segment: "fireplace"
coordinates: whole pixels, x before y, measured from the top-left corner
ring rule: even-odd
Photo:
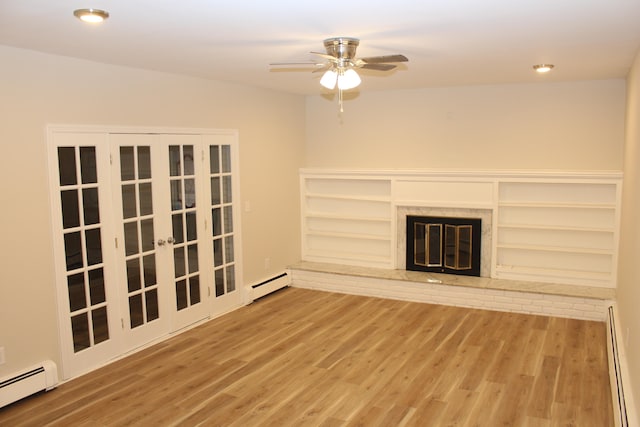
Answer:
[[[407,226],[407,221],[409,217],[440,217],[460,219],[480,219],[480,249],[479,253],[480,271],[479,277],[491,277],[493,216],[492,209],[472,208],[411,206],[398,206],[396,213],[396,264],[398,269],[411,270],[407,266],[407,249],[408,245]]]
[[[472,276],[480,276],[481,270],[481,250],[482,220],[478,218],[446,217],[434,216],[419,216],[407,215],[406,220],[406,270],[434,272]]]

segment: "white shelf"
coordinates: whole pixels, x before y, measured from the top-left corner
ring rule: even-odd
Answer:
[[[609,181],[586,180],[578,182],[519,182],[513,181],[501,183],[498,190],[496,247],[495,274],[499,277],[524,280],[530,279],[577,284],[591,284],[607,287],[615,287],[615,280],[619,195],[618,183]]]
[[[607,272],[592,272],[581,270],[539,268],[525,267],[506,265],[498,265],[496,268],[496,277],[504,279],[522,279],[526,278],[533,279],[543,282],[552,282],[556,283],[560,280],[567,284],[592,285],[606,287],[612,276]]]
[[[320,262],[327,262],[339,264],[355,265],[379,267],[391,267],[389,257],[383,256],[364,255],[360,253],[346,252],[334,252],[330,254],[322,251],[309,251],[307,254],[307,261]]]
[[[585,203],[572,203],[550,202],[546,203],[542,202],[499,202],[498,206],[501,207],[535,208],[557,208],[580,209],[604,209],[615,210],[617,205],[613,204]]]
[[[391,232],[392,228],[391,187],[391,180],[331,176],[333,177],[301,177],[303,224],[303,257],[307,260],[334,262],[356,265],[383,265],[390,266],[393,258],[391,247],[392,243]]]
[[[512,229],[533,230],[566,231],[584,232],[595,233],[614,233],[616,229],[604,227],[602,228],[594,227],[583,227],[567,226],[563,226],[532,224],[504,224],[498,224],[499,229]]]
[[[524,250],[531,251],[554,252],[563,253],[584,254],[601,255],[612,256],[612,251],[610,250],[593,248],[562,247],[552,246],[529,245],[527,244],[503,244],[499,243],[497,246],[498,250],[503,249]]]
[[[578,284],[582,281],[599,286],[614,287],[616,262],[619,192],[618,183],[586,180],[567,182],[505,182],[499,184],[497,205],[498,217],[497,223],[495,273],[499,277],[515,279],[549,281]]]

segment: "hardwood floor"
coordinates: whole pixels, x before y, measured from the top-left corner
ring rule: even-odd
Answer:
[[[605,323],[449,307],[289,288],[58,387],[53,391],[28,398],[0,410],[0,426],[118,426],[123,425],[300,426],[611,426],[613,420],[607,368]]]

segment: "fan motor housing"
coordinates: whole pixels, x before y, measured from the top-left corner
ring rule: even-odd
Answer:
[[[339,59],[351,60],[351,59],[355,58],[357,48],[359,44],[359,39],[355,38],[347,37],[336,37],[334,38],[329,38],[324,40],[324,45],[328,54],[335,57]]]

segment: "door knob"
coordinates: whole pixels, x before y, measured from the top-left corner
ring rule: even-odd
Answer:
[[[170,244],[171,244],[175,243],[175,239],[171,236],[169,237],[168,237],[166,242]]]
[[[166,245],[164,244],[166,243],[165,240],[161,239],[160,239],[157,241],[157,245],[160,246]]]

